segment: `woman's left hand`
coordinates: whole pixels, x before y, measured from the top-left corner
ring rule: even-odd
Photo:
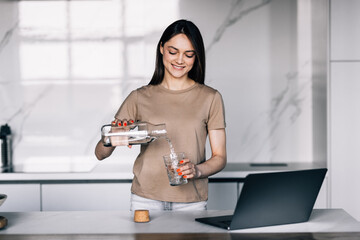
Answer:
[[[183,165],[181,167],[177,169],[178,174],[183,176],[184,178],[189,179],[195,178],[199,178],[201,174],[200,173],[198,170],[198,169],[195,164],[194,164],[188,159],[184,159],[180,161],[181,162],[179,163]]]
[[[226,152],[226,136],[225,129],[217,129],[215,130],[209,130],[209,137],[212,155],[211,154],[211,158],[197,165],[193,163],[188,159],[183,159],[181,164],[181,160],[179,165],[184,164],[184,165],[178,168],[178,174],[183,176],[188,179],[205,178],[214,174],[222,170],[225,166],[227,161]]]

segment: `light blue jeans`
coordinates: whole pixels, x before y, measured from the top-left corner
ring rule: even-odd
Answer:
[[[154,200],[150,199],[141,197],[135,194],[131,193],[131,200],[130,209],[131,211],[143,209],[151,210],[166,211],[185,211],[206,210],[207,208],[207,201],[194,202],[188,203],[169,202]]]

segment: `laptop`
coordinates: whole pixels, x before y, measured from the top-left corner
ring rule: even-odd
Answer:
[[[234,215],[197,218],[195,220],[199,222],[226,229],[232,230],[259,227],[286,224],[304,222],[308,221],[322,184],[327,171],[327,168],[316,169],[292,171],[277,172],[250,174],[245,178],[244,184],[236,205]]]

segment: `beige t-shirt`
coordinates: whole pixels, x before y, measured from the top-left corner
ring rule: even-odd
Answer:
[[[160,85],[147,85],[131,92],[114,117],[118,119],[123,119],[148,122],[154,124],[166,123],[167,135],[170,139],[176,152],[185,152],[186,155],[193,163],[198,164],[205,161],[205,147],[208,130],[220,129],[225,128],[225,120],[224,107],[221,95],[218,91],[208,86],[197,83],[187,89],[175,91],[167,89]],[[162,156],[170,153],[169,145],[165,138],[161,138],[148,144],[142,145],[140,153],[135,161],[133,169],[134,176],[131,191],[140,196],[156,200],[174,202],[194,202],[207,200],[208,196],[208,179],[190,179],[188,183],[180,186],[170,186],[164,162]]]

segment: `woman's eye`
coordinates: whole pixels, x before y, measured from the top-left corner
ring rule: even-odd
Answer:
[[[169,52],[171,55],[175,55],[176,53],[177,52],[173,52],[169,51]]]
[[[186,55],[186,57],[190,58],[194,57],[195,54],[190,54],[192,55]]]

